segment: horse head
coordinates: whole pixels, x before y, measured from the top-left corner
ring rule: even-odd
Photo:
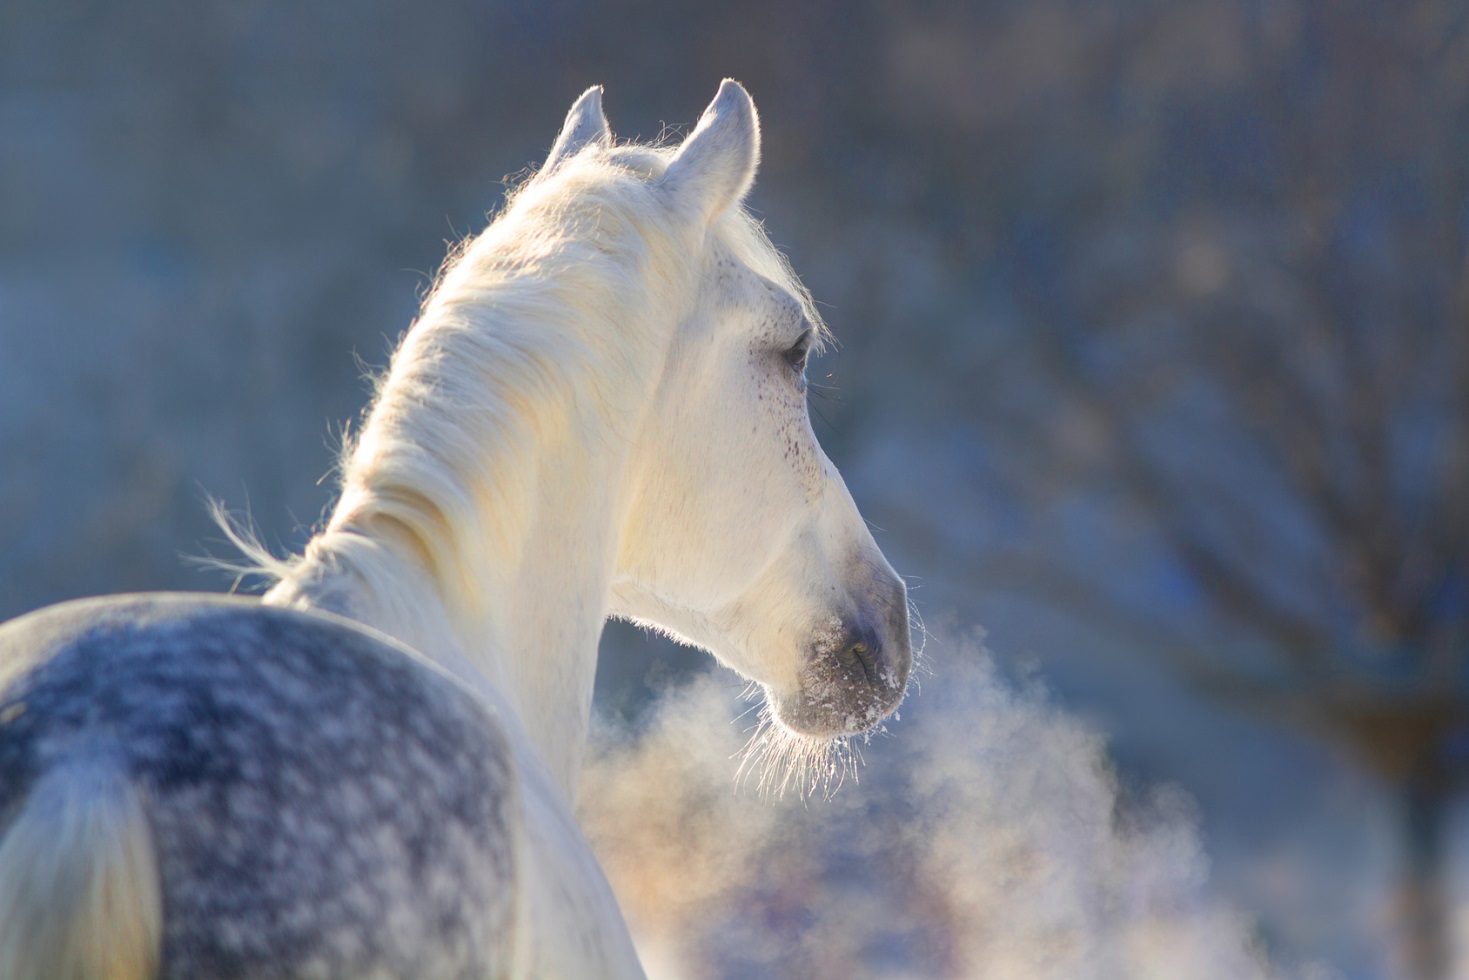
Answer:
[[[759,161],[760,129],[754,104],[740,84],[726,80],[692,133],[675,150],[664,150],[646,167],[653,206],[662,207],[686,263],[687,289],[668,289],[681,303],[662,348],[651,395],[634,446],[612,600],[612,614],[657,628],[713,653],[719,661],[762,686],[773,715],[787,732],[823,739],[866,732],[894,710],[903,697],[912,661],[905,585],[880,552],[838,471],[819,445],[808,416],[806,363],[828,336],[808,294],[743,206]],[[612,153],[597,89],[574,105],[546,168],[554,169],[589,145]]]

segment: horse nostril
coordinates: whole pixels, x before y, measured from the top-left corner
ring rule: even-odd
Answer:
[[[877,683],[877,658],[875,653],[867,643],[858,641],[848,646],[844,659],[850,664],[854,666],[860,665],[869,683]]]

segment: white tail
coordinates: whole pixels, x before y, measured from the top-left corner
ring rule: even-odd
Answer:
[[[40,779],[0,841],[0,976],[12,980],[147,980],[156,976],[161,938],[161,895],[150,829],[137,791],[120,766],[110,758],[90,758],[60,764]]]

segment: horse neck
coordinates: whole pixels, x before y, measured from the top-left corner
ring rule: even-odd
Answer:
[[[619,542],[620,495],[628,438],[654,379],[598,375],[594,385],[571,377],[548,387],[565,392],[566,404],[538,404],[534,420],[514,419],[518,432],[504,439],[503,419],[523,411],[524,394],[468,410],[421,397],[424,392],[452,390],[454,386],[425,368],[418,377],[399,377],[398,360],[415,354],[401,351],[345,471],[344,493],[325,531],[312,541],[292,574],[267,595],[267,601],[336,611],[398,638],[517,714],[537,757],[573,802],[587,737],[599,638],[608,612],[609,593]],[[472,458],[439,452],[435,460],[449,464],[431,480],[404,479],[403,467],[390,464],[393,453],[421,450],[416,440],[444,442],[444,425],[454,425],[449,441],[477,448]],[[454,351],[455,335],[436,337],[410,336],[404,349],[431,341],[441,364],[462,364],[474,353]],[[621,400],[619,404],[580,404],[590,390]],[[646,362],[638,358],[615,358],[622,367]]]

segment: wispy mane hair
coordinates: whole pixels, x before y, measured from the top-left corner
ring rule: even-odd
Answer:
[[[339,468],[341,498],[328,524],[299,558],[275,559],[240,526],[225,520],[225,531],[247,556],[252,574],[292,584],[329,609],[338,603],[317,591],[341,571],[351,571],[378,601],[392,608],[396,593],[377,538],[360,531],[389,528],[412,544],[445,598],[469,612],[484,612],[488,568],[507,568],[535,506],[535,447],[571,426],[582,439],[619,439],[617,409],[636,387],[627,381],[655,369],[669,328],[692,309],[698,287],[688,229],[677,227],[678,212],[659,201],[660,178],[675,151],[668,146],[629,144],[618,146],[589,145],[548,173],[532,176],[508,194],[504,206],[485,231],[454,246],[386,371],[380,375],[357,436],[344,442]],[[755,218],[738,205],[718,218],[709,232],[718,246],[797,298],[822,339],[827,334],[809,294]]]

